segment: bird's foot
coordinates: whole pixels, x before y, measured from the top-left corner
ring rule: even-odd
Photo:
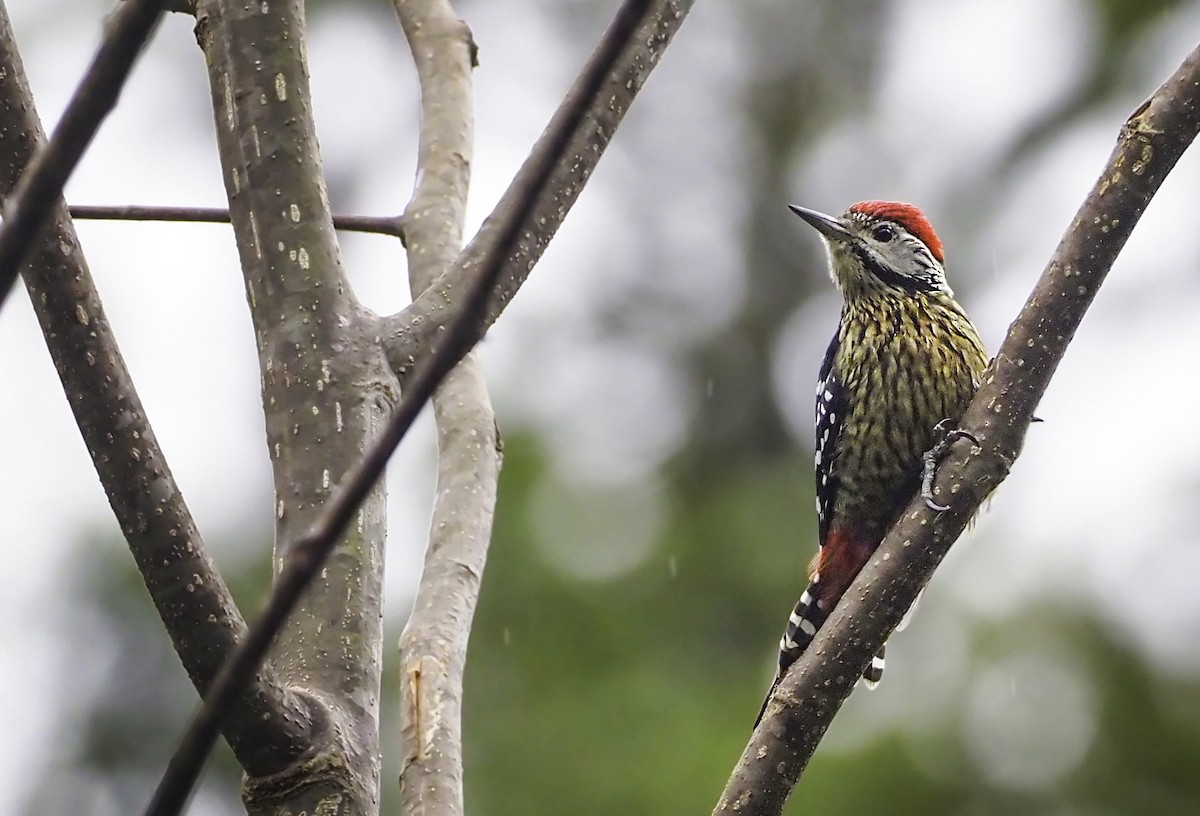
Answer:
[[[922,458],[924,463],[921,493],[923,499],[928,507],[937,512],[942,512],[948,509],[949,505],[938,504],[933,497],[933,483],[938,464],[955,441],[965,438],[970,440],[974,445],[979,445],[978,439],[968,431],[959,428],[947,429],[951,423],[951,419],[944,419],[935,426],[935,432],[944,435],[932,448],[924,453]]]

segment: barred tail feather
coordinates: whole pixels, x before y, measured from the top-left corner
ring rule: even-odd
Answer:
[[[811,642],[816,633],[827,617],[827,613],[820,602],[821,588],[819,579],[813,582],[801,596],[789,617],[789,621],[780,642],[780,650],[777,674],[777,678],[781,678],[788,668],[796,661]]]
[[[778,669],[755,722],[755,727],[760,722],[770,699],[787,670],[804,652],[828,617],[828,612],[820,602],[822,590],[818,575],[801,596],[789,617],[788,623],[779,645]],[[881,647],[862,673],[862,680],[867,689],[875,689],[882,678],[885,665],[885,645]],[[912,614],[910,609],[905,621]]]
[[[816,633],[827,617],[827,613],[822,604],[818,603],[821,596],[819,577],[814,577],[813,581],[801,596],[790,615],[786,629],[780,640],[777,672],[755,721],[755,727],[761,720],[767,705],[777,686],[789,667],[796,661],[811,642]]]
[[[776,685],[787,670],[803,653],[829,615],[823,604],[816,601],[821,595],[820,581],[814,581],[802,595],[791,614],[784,634],[780,641],[779,663],[775,681]],[[885,645],[881,647],[863,673],[862,678],[868,688],[875,688],[882,677],[885,664]],[[915,601],[901,625],[906,625],[916,605]]]
[[[862,679],[864,684],[868,689],[872,689],[876,688],[882,678],[885,664],[885,656],[886,644],[881,647],[863,672]]]
[[[862,678],[865,686],[870,689],[876,688],[882,678],[885,664],[886,643],[879,650],[873,658],[871,664],[864,670]],[[910,622],[924,591],[922,588],[894,631],[899,632],[906,628]]]

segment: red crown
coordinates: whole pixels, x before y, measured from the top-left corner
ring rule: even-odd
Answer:
[[[893,221],[901,226],[924,243],[939,263],[944,263],[942,243],[924,214],[917,207],[906,203],[882,201],[864,201],[850,206],[849,212],[858,213],[875,218]]]

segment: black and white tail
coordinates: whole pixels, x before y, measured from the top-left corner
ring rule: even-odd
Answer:
[[[809,586],[801,596],[790,615],[785,632],[780,641],[777,672],[755,722],[757,727],[776,688],[789,667],[798,659],[814,638],[817,631],[829,616],[821,599],[821,584],[818,576]],[[882,677],[885,664],[885,646],[881,646],[869,665],[863,670],[862,679],[868,688],[876,687]],[[900,626],[903,627],[912,613],[911,608]]]

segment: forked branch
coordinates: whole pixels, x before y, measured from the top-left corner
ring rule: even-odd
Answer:
[[[323,506],[315,523],[297,539],[286,544],[289,555],[277,578],[263,612],[225,664],[176,750],[146,812],[147,816],[165,816],[179,813],[215,740],[218,727],[262,661],[275,635],[381,475],[392,453],[439,382],[483,334],[489,296],[535,210],[535,202],[546,193],[574,135],[588,114],[609,104],[602,90],[618,59],[644,24],[650,0],[626,0],[597,48],[596,53],[544,137],[543,149],[527,164],[512,205],[499,213],[493,227],[498,230],[494,251],[480,260],[476,274],[449,305],[450,313],[444,338],[412,372],[403,395],[379,436]]]
[[[961,439],[942,463],[937,481],[937,499],[951,508],[943,513],[931,511],[919,497],[915,498],[804,653],[785,676],[736,766],[714,814],[778,814],[819,742],[867,662],[893,630],[984,499],[1004,480],[1020,451],[1034,411],[1083,316],[1148,203],[1200,129],[1200,47],[1123,125],[1116,148],[1060,243],[985,376],[983,383],[960,425],[978,439],[979,447]]]

